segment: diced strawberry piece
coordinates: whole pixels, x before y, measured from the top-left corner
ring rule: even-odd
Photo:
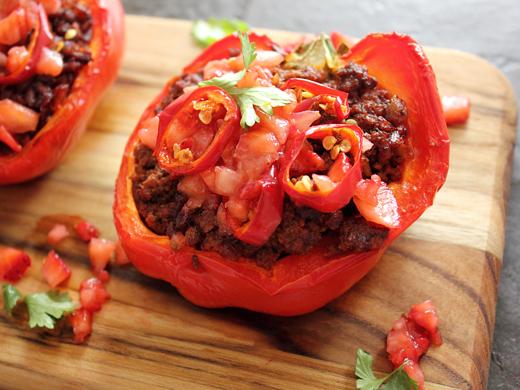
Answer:
[[[100,238],[92,238],[88,246],[88,252],[92,267],[95,273],[97,273],[105,269],[107,265],[114,253],[116,246],[114,242],[104,239]]]
[[[120,265],[124,265],[130,263],[130,261],[124,250],[122,246],[121,241],[118,240],[116,243],[115,250],[115,264]]]
[[[98,238],[100,233],[98,229],[87,221],[82,221],[75,225],[75,229],[77,234],[79,238],[85,242],[89,242],[93,238]]]
[[[5,247],[0,247],[0,279],[12,282],[18,282],[31,264],[31,260],[27,253],[21,250],[15,248]]]
[[[56,245],[64,239],[70,235],[70,234],[66,226],[62,224],[56,224],[49,232],[48,231],[47,242],[52,245]]]
[[[89,278],[81,283],[79,292],[80,294],[80,301],[83,308],[92,312],[96,312],[101,310],[103,304],[110,298],[110,294],[106,290],[104,285],[99,279],[95,278]]]
[[[53,288],[55,288],[69,278],[71,274],[71,270],[63,260],[59,256],[53,249],[48,254],[43,263],[42,267],[42,271],[43,277],[49,285]]]
[[[74,338],[74,342],[79,344],[83,343],[88,336],[92,333],[92,313],[84,308],[79,308],[74,311],[69,317],[69,321],[73,329]]]

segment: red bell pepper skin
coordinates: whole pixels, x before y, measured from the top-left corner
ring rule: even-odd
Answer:
[[[230,58],[231,51],[234,50],[241,51],[241,44],[237,34],[232,34],[214,43],[207,48],[191,63],[183,69],[183,74],[201,71],[208,62],[215,60]],[[252,32],[248,34],[250,42],[255,44],[257,50],[271,50],[278,48],[271,39],[264,35],[260,35]]]
[[[398,203],[401,220],[399,227],[391,229],[388,238],[379,250],[353,254],[341,255],[327,252],[327,242],[316,245],[311,252],[301,256],[291,255],[277,262],[271,270],[266,270],[247,260],[230,261],[216,253],[199,251],[187,246],[177,250],[171,249],[169,237],[155,235],[141,221],[133,199],[131,178],[135,169],[133,151],[139,141],[137,132],[144,122],[154,116],[154,108],[167,93],[175,78],[165,88],[146,110],[127,144],[117,180],[114,207],[115,224],[123,247],[132,263],[144,274],[168,281],[178,288],[179,292],[194,304],[206,307],[220,307],[233,306],[283,316],[303,314],[321,307],[346,291],[372,269],[391,242],[431,204],[435,194],[445,181],[448,167],[449,140],[433,72],[420,46],[408,36],[396,34],[374,34],[366,37],[353,47],[345,58],[367,66],[369,73],[377,77],[380,85],[405,101],[408,107],[408,122],[414,158],[406,162],[403,182],[390,184]]]
[[[356,185],[361,179],[361,165],[362,131],[358,126],[352,125],[332,124],[334,125],[324,125],[311,127],[305,134],[297,134],[288,142],[282,163],[281,176],[280,180],[286,193],[298,204],[311,207],[322,212],[333,212],[338,210],[347,205],[352,198],[356,189]],[[335,188],[329,191],[325,192],[317,190],[307,191],[299,190],[291,180],[291,169],[303,146],[306,139],[312,139],[321,140],[327,136],[333,135],[335,132],[340,133],[350,141],[352,147],[351,151],[354,161],[351,167],[343,153],[340,154],[334,164],[339,163],[344,166],[341,179],[336,182]]]
[[[336,50],[338,50],[342,44],[349,48],[349,49],[355,45],[356,39],[350,36],[345,35],[338,32],[331,32],[330,35],[331,40],[333,45]]]
[[[159,116],[159,129],[155,153],[158,161],[162,168],[168,171],[175,176],[185,174],[194,174],[213,167],[220,157],[225,147],[232,137],[238,134],[240,130],[240,121],[238,108],[233,98],[220,88],[213,86],[207,86],[196,89],[192,93],[182,96],[171,103],[163,110]],[[226,109],[226,114],[221,124],[215,133],[213,140],[203,153],[196,159],[188,163],[180,163],[174,159],[172,155],[173,149],[167,140],[172,128],[171,124],[175,119],[189,121],[189,126],[197,126],[203,124],[198,119],[192,120],[188,116],[190,111],[194,113],[193,102],[199,100],[204,97],[211,99],[219,103]]]
[[[260,185],[260,194],[253,212],[252,218],[245,224],[237,229],[233,232],[235,237],[247,243],[254,245],[261,245],[265,243],[276,229],[280,222],[282,217],[283,195],[283,190],[277,178],[275,166],[272,166],[268,173],[259,179]]]
[[[464,124],[468,120],[470,112],[470,101],[468,97],[462,96],[442,96],[442,101],[444,116],[447,125]]]
[[[54,114],[32,140],[18,153],[13,153],[0,157],[0,185],[23,182],[39,176],[53,169],[76,143],[85,130],[88,121],[106,89],[111,85],[117,76],[122,57],[124,44],[124,13],[120,0],[86,0],[86,4],[90,9],[92,14],[93,30],[92,39],[90,45],[93,60],[82,69],[77,77],[70,93]]]
[[[314,102],[319,101],[321,97],[329,96],[335,98],[334,105],[336,116],[340,121],[348,117],[349,112],[348,99],[348,93],[328,87],[320,83],[305,79],[295,78],[287,80],[281,88],[282,90],[291,89],[303,89],[315,95],[313,98],[304,100],[296,107],[294,112],[299,112],[310,109]]]
[[[43,6],[40,4],[34,7],[38,17],[38,23],[32,35],[31,41],[28,47],[29,55],[25,63],[21,65],[17,71],[5,76],[0,77],[0,85],[5,85],[21,83],[30,77],[34,74],[34,69],[39,60],[44,47],[48,46],[52,40],[48,19]]]

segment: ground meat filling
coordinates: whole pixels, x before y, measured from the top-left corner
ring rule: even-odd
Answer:
[[[46,123],[56,110],[60,104],[68,95],[77,76],[84,65],[91,61],[91,54],[89,46],[92,36],[92,19],[89,9],[84,5],[76,1],[65,0],[61,10],[57,13],[49,16],[50,25],[54,34],[54,47],[61,48],[60,52],[63,57],[64,67],[62,73],[56,77],[36,75],[21,84],[0,86],[0,99],[10,99],[32,109],[40,114],[39,122],[36,131],[22,134],[16,134],[15,138],[22,146],[29,142]],[[0,155],[12,153],[10,149],[0,142]],[[66,40],[65,35],[71,28],[77,32],[74,38]]]
[[[146,225],[157,234],[171,236],[173,248],[177,245],[175,232],[183,233],[185,244],[204,251],[214,251],[229,259],[244,257],[252,259],[260,266],[270,269],[279,259],[291,254],[300,255],[307,253],[325,238],[330,244],[328,250],[333,253],[361,252],[380,248],[388,235],[388,229],[368,223],[357,211],[352,202],[341,210],[331,213],[322,213],[311,208],[296,206],[287,195],[284,202],[282,221],[267,243],[259,247],[247,244],[235,238],[225,227],[218,226],[217,211],[222,199],[216,195],[199,208],[191,209],[186,206],[187,198],[176,190],[178,182],[158,165],[150,149],[140,143],[134,151],[136,169],[133,178],[133,194],[139,214]],[[403,161],[410,154],[407,139],[407,113],[405,103],[385,90],[377,87],[377,81],[367,73],[366,67],[351,63],[331,75],[325,76],[311,69],[281,69],[274,75],[280,83],[291,77],[302,77],[322,82],[349,93],[350,119],[354,119],[363,130],[366,138],[374,144],[371,150],[365,152],[363,164],[363,176],[368,177],[372,174],[377,174],[388,183],[398,181],[402,178]],[[184,89],[198,84],[202,78],[200,73],[183,76],[172,85],[170,92],[156,107],[157,113],[182,94]],[[314,151],[330,160],[320,144],[310,141]]]

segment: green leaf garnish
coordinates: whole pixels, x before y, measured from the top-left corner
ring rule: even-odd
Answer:
[[[242,49],[242,53],[244,65],[244,69],[248,69],[253,62],[256,58],[256,45],[250,42],[248,35],[245,33],[239,33],[238,35],[241,43]]]
[[[286,61],[286,66],[288,67],[299,68],[303,66],[311,66],[320,70],[325,68],[334,69],[338,66],[338,54],[335,49],[330,38],[327,34],[321,34],[318,38],[308,43],[303,45],[297,50],[289,55]]]
[[[243,21],[236,19],[222,19],[210,18],[206,20],[198,20],[193,23],[192,31],[192,35],[197,44],[202,47],[206,47],[230,34],[237,32],[245,32],[249,30],[249,26]]]
[[[12,315],[12,311],[13,309],[21,299],[22,297],[20,293],[13,285],[9,284],[5,284],[2,289],[3,291],[4,310],[6,311],[8,315]]]
[[[418,386],[416,382],[408,376],[408,375],[404,370],[402,365],[389,374],[382,378],[377,378],[373,372],[373,359],[371,355],[361,349],[358,349],[356,355],[356,365],[355,374],[358,379],[356,381],[356,389],[361,390],[377,390],[381,388],[385,390],[417,390]]]
[[[29,315],[29,325],[31,328],[38,327],[43,327],[51,329],[55,328],[56,321],[65,315],[70,313],[75,310],[75,305],[72,301],[68,293],[61,293],[53,291],[43,293],[35,293],[27,295],[25,299]]]
[[[236,87],[237,83],[245,76],[247,70],[254,61],[256,57],[256,48],[254,44],[250,42],[247,34],[243,33],[239,33],[239,37],[242,45],[242,53],[244,65],[244,69],[236,73],[230,73],[201,82],[198,86],[207,86],[212,85],[222,88],[234,98],[241,111],[241,120],[240,124],[244,128],[250,127],[259,122],[260,120],[254,108],[255,106],[268,115],[272,115],[272,108],[275,107],[285,106],[293,101],[292,97],[283,91],[275,87],[260,87],[240,88]]]

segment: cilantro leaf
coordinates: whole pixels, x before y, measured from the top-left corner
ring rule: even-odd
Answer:
[[[258,87],[240,88],[236,87],[237,83],[245,76],[246,72],[256,57],[256,49],[255,44],[250,42],[247,34],[243,33],[239,33],[239,37],[242,45],[242,53],[244,65],[244,69],[236,73],[228,73],[222,76],[213,78],[199,83],[199,86],[208,86],[212,85],[222,88],[234,98],[241,111],[241,121],[240,123],[243,128],[251,127],[260,121],[260,119],[255,110],[255,106],[267,114],[272,115],[272,108],[286,105],[292,102],[293,98],[283,91],[275,87]]]
[[[402,365],[389,375],[389,379],[383,387],[384,390],[417,390],[418,386],[416,382],[410,378],[404,370]]]
[[[311,66],[317,69],[322,69],[326,67],[330,69],[335,69],[338,65],[338,54],[335,49],[329,36],[325,34],[321,34],[318,38],[306,44],[302,45],[300,49],[292,53],[288,56],[286,66],[295,68],[299,68],[303,66]]]
[[[253,62],[256,58],[256,45],[249,40],[248,34],[244,33],[239,33],[238,35],[241,42],[242,49],[242,53],[244,65],[244,69],[248,69]]]
[[[21,299],[22,297],[20,293],[13,285],[9,284],[5,284],[2,289],[3,291],[4,308],[8,315],[12,315],[12,311],[13,309]]]
[[[194,22],[192,29],[192,36],[197,44],[202,47],[206,47],[230,34],[237,32],[245,32],[249,30],[249,26],[243,21],[236,19],[222,19],[210,18],[206,20],[198,20]]]
[[[418,386],[416,382],[410,378],[404,370],[404,365],[402,365],[389,374],[382,378],[378,378],[374,375],[372,367],[373,365],[373,359],[371,355],[361,349],[358,349],[356,355],[356,365],[355,374],[358,379],[356,381],[356,389],[361,390],[376,390],[380,389],[389,390],[417,390]]]
[[[359,379],[356,380],[356,388],[360,390],[367,390],[378,389],[381,385],[384,382],[385,378],[380,379],[376,378],[373,372],[372,365],[373,367],[373,359],[371,355],[361,349],[358,349],[356,355],[356,365],[355,374]]]
[[[246,70],[244,69],[239,72],[235,73],[227,73],[219,77],[215,77],[211,79],[203,81],[198,84],[200,86],[210,86],[210,85],[219,87],[225,90],[228,90],[236,86],[237,83],[245,76]]]
[[[241,121],[241,127],[250,127],[259,122],[260,120],[253,106],[256,106],[265,113],[269,115],[273,114],[272,108],[287,105],[293,101],[291,97],[281,90],[275,87],[253,87],[249,88],[235,88],[229,92],[235,98],[240,108],[242,116]]]
[[[29,325],[31,328],[36,327],[43,327],[53,329],[57,320],[66,314],[70,313],[75,309],[75,305],[72,301],[68,293],[61,293],[53,291],[45,293],[35,293],[27,295],[25,299],[29,314]]]

